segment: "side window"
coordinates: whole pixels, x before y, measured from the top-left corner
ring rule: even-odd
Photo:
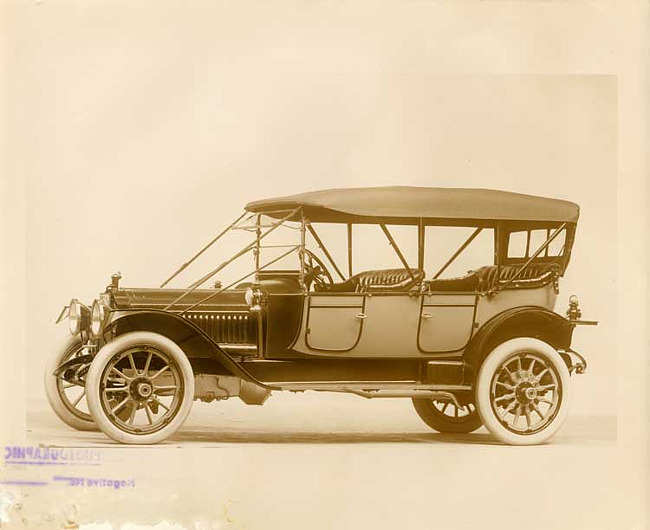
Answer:
[[[352,252],[353,274],[368,270],[398,268],[403,268],[403,264],[378,224],[353,224],[352,229]],[[332,223],[314,223],[312,226],[345,277],[348,277],[348,252],[347,225]],[[418,234],[416,226],[406,225],[386,225],[397,246],[411,268],[417,267],[418,251]],[[307,248],[321,258],[337,281],[341,280],[335,272],[329,261],[313,236],[308,232],[307,239]]]
[[[548,237],[547,231],[545,229],[541,230],[530,230],[530,247],[528,257],[532,255],[544,244]],[[547,256],[547,248],[539,255],[542,256]]]
[[[508,253],[508,258],[529,258],[542,246],[553,233],[554,229],[535,229],[533,230],[512,232],[509,234]],[[563,254],[566,235],[566,230],[563,230],[540,255],[542,257],[557,257]]]
[[[379,225],[373,224],[358,224],[353,226],[353,273],[370,270],[380,269],[403,268],[403,264]],[[418,246],[417,227],[408,225],[386,225],[397,246],[411,268],[417,267]]]
[[[528,237],[529,233],[526,231],[522,231],[518,232],[513,232],[509,234],[508,257],[522,258],[527,257],[528,249]]]
[[[325,223],[313,223],[312,227],[334,260],[337,266],[344,276],[348,277],[347,237],[347,227],[345,224]],[[306,236],[306,245],[309,250],[317,255],[324,262],[336,282],[343,280],[338,275],[319,245],[309,231]]]
[[[566,230],[562,230],[558,235],[551,243],[548,248],[548,256],[560,256],[564,254],[564,250],[566,239]]]
[[[427,226],[425,234],[425,265],[426,277],[430,279],[439,272],[446,263],[454,254],[474,233],[476,229],[472,227],[453,227]],[[440,279],[462,277],[470,271],[486,265],[492,265],[494,258],[494,231],[490,228],[483,229],[443,272],[439,277]]]

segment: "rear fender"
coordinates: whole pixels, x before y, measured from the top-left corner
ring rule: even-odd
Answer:
[[[234,375],[269,390],[276,389],[261,382],[255,378],[226,352],[209,336],[195,324],[177,314],[163,311],[146,309],[148,310],[118,310],[112,312],[105,331],[114,330],[114,337],[132,331],[148,331],[162,335],[174,341],[185,353],[189,359],[216,359],[228,374]]]
[[[522,337],[532,337],[537,338],[551,345],[557,350],[570,350],[573,328],[569,321],[556,313],[545,308],[536,306],[524,306],[510,309],[494,317],[485,324],[481,328],[472,338],[464,353],[464,358],[473,372],[474,378],[486,356],[499,344],[513,338]]]

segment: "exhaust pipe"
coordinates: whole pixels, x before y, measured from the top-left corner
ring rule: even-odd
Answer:
[[[350,389],[346,391],[368,399],[377,398],[400,398],[411,397],[429,399],[434,399],[440,401],[445,401],[450,402],[459,408],[461,407],[455,395],[449,392],[432,390],[390,390],[386,389],[370,390],[364,390]]]

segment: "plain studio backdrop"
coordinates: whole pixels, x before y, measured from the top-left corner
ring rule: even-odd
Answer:
[[[556,309],[563,314],[570,294],[579,295],[584,319],[599,320],[599,326],[577,328],[573,346],[589,358],[588,374],[574,378],[573,418],[598,417],[608,426],[629,387],[617,389],[617,358],[640,364],[640,352],[623,346],[625,338],[638,343],[638,309],[616,303],[646,283],[637,272],[643,266],[645,242],[634,239],[638,225],[617,226],[617,219],[634,217],[641,201],[630,188],[617,187],[617,171],[633,187],[642,149],[636,113],[642,86],[633,75],[614,75],[627,57],[636,57],[637,33],[620,31],[635,15],[579,3],[397,2],[380,9],[361,4],[297,3],[282,9],[262,3],[251,5],[202,2],[69,2],[46,0],[13,4],[6,48],[12,79],[4,86],[10,149],[5,184],[25,193],[5,200],[11,222],[2,234],[24,245],[25,254],[13,253],[6,261],[5,285],[15,290],[4,337],[23,368],[10,377],[25,389],[11,399],[42,411],[47,407],[41,381],[45,362],[68,329],[53,322],[72,296],[90,304],[119,269],[123,286],[154,287],[237,216],[248,201],[324,188],[394,185],[491,188],[574,201],[581,209],[575,244]],[[525,518],[530,528],[580,527],[615,527],[617,506],[634,519],[642,491],[640,475],[622,482],[637,493],[612,497],[617,445],[588,440],[575,446],[551,445],[524,452],[510,448],[436,444],[330,445],[270,444],[264,451],[232,443],[226,452],[211,451],[215,471],[202,478],[221,496],[235,483],[254,522],[282,521],[281,492],[302,496],[290,513],[303,527],[366,527],[360,505],[378,526],[418,527],[432,502],[422,491],[439,488],[442,502],[459,509],[439,514],[448,528],[475,527],[476,513],[459,499],[477,502],[498,522],[517,526],[517,519],[501,519],[503,506]],[[170,473],[160,487],[174,487],[174,472],[186,491],[187,510],[210,494],[182,466],[200,474],[204,451],[188,462],[163,448],[147,454],[159,466],[149,473]],[[293,404],[304,398],[316,421],[339,397],[318,394],[293,397],[271,405],[270,412],[289,423]],[[175,284],[183,286],[230,255],[239,243],[228,239]],[[515,471],[529,464],[549,472],[548,481],[534,485],[537,505],[517,482]],[[374,399],[358,417],[341,417],[342,428],[397,409]],[[369,263],[389,248],[384,241],[358,238],[355,252]],[[514,496],[480,500],[493,488],[489,476],[503,473]],[[638,434],[644,430],[636,409],[619,407],[618,420]],[[408,420],[396,415],[394,428],[427,430],[410,410]],[[242,471],[260,465],[278,481],[257,481]],[[114,449],[115,464],[137,461],[139,451]],[[300,466],[328,478],[320,490],[313,476],[306,490]],[[382,472],[395,478],[398,489],[381,487]],[[309,509],[323,509],[320,525],[309,523]],[[250,269],[251,259],[245,256],[232,271]],[[638,376],[627,372],[625,382],[638,390]],[[398,501],[402,519],[385,512]],[[490,263],[491,255],[476,255],[477,265]],[[631,210],[616,209],[622,193]],[[622,261],[620,252],[635,256],[640,261]],[[218,276],[226,282],[237,277],[233,272]],[[267,406],[249,414],[261,419]],[[467,477],[481,487],[467,489]],[[565,489],[558,493],[554,473]],[[553,505],[564,518],[544,508]],[[530,521],[528,506],[538,514]],[[39,424],[27,424],[37,434]]]

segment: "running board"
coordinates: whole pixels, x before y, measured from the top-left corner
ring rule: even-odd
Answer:
[[[353,382],[325,382],[291,383],[273,383],[280,390],[286,390],[294,392],[302,392],[307,390],[333,392],[350,393],[367,398],[405,398],[412,397],[428,399],[433,399],[452,402],[459,406],[456,398],[453,392],[470,391],[473,387],[466,385],[441,385],[419,384],[391,383],[377,383],[367,382],[363,383]]]

